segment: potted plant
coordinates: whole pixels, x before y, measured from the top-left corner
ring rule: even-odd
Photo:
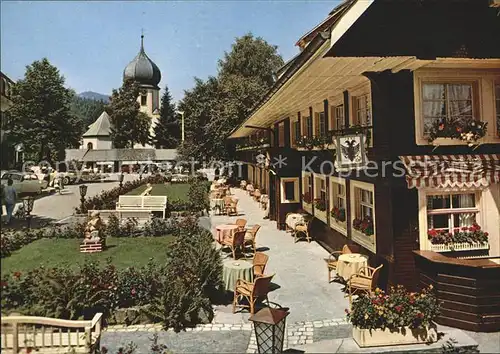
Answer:
[[[419,292],[408,292],[402,285],[392,289],[388,295],[378,288],[373,294],[363,294],[353,301],[351,311],[346,310],[348,320],[353,324],[353,338],[360,347],[366,347],[424,343],[432,342],[437,340],[437,333],[434,321],[439,314],[439,303],[432,291],[432,285]]]
[[[373,220],[370,216],[366,216],[362,218],[355,218],[353,221],[353,225],[352,225],[355,230],[359,231],[368,236],[372,236],[374,233],[374,227]]]
[[[440,230],[432,229],[428,230],[428,238],[431,244],[431,250],[436,251],[455,251],[479,249],[485,249],[489,248],[488,238],[489,234],[481,229],[481,227],[476,223],[474,223],[469,227],[454,228],[451,233],[449,230]]]

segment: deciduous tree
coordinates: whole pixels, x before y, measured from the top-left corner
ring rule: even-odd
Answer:
[[[29,157],[47,161],[64,160],[65,148],[78,147],[83,126],[82,121],[69,111],[73,95],[73,91],[64,86],[65,80],[57,68],[50,63],[46,57],[27,66],[24,78],[13,85],[12,98],[13,105],[9,112],[11,118],[10,127],[13,142],[23,143],[25,152]]]

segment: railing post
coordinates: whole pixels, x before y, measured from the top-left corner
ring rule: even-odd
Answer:
[[[14,322],[12,326],[13,332],[13,353],[17,354],[19,350],[18,339],[18,323]]]

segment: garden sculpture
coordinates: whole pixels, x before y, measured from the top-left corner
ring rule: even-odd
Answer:
[[[87,223],[84,236],[85,236],[84,243],[91,242],[96,242],[101,241],[100,229],[101,231],[103,224],[101,217],[100,219],[100,213],[97,211],[93,211],[90,219]]]

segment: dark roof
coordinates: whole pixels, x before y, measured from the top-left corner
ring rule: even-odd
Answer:
[[[142,87],[147,88],[158,88],[158,85],[161,79],[161,74],[160,70],[156,64],[147,56],[144,50],[143,40],[144,36],[141,34],[141,45],[139,54],[128,64],[124,70],[124,79],[132,79],[136,82]]]

